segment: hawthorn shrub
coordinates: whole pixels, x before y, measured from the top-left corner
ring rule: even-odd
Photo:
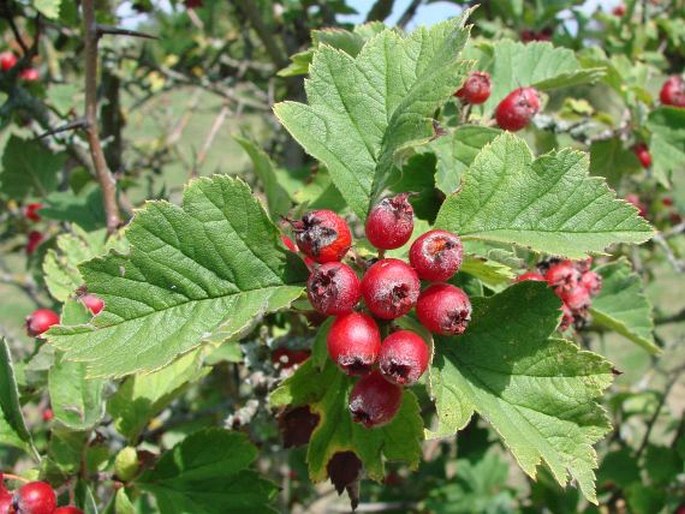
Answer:
[[[633,1],[593,12],[576,2],[487,2],[480,8],[453,1],[453,14],[429,26],[406,27],[424,1],[411,2],[394,27],[386,24],[395,2],[377,1],[359,26],[341,21],[353,10],[343,2],[174,1],[166,11],[147,1],[100,3],[48,0],[3,4],[0,86],[3,154],[0,178],[2,269],[0,328],[0,514],[302,512],[333,508],[329,487],[372,512],[681,512],[685,507],[685,425],[683,409],[682,295],[685,164],[684,8],[677,3]],[[121,27],[124,9],[133,9],[145,19],[137,28]],[[239,161],[239,176],[224,172]]]

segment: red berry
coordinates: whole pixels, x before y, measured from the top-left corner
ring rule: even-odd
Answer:
[[[383,319],[393,319],[408,313],[416,303],[420,290],[420,281],[414,269],[400,259],[389,258],[379,260],[366,271],[361,283],[362,294],[367,306],[374,316]]]
[[[594,295],[598,294],[601,289],[602,285],[602,277],[596,273],[592,271],[585,271],[581,276],[579,284],[586,289],[590,295],[594,296]]]
[[[625,201],[631,204],[637,208],[641,217],[646,217],[648,213],[648,209],[646,203],[642,202],[638,194],[630,193],[625,196]]]
[[[667,196],[662,198],[662,204],[667,207],[668,207],[672,206],[674,202],[672,197]]]
[[[559,328],[562,332],[567,330],[571,326],[574,324],[574,315],[571,309],[564,303],[562,303],[562,317],[561,322]]]
[[[301,220],[292,222],[296,237],[295,237],[298,248],[305,254],[318,263],[323,263],[335,261],[339,261],[344,257],[351,245],[351,233],[346,221],[331,210],[316,210],[305,214]]]
[[[274,365],[286,370],[297,364],[300,364],[310,357],[311,352],[307,350],[293,350],[282,347],[274,350],[271,355],[271,360]]]
[[[74,506],[63,506],[65,507],[60,507],[56,509],[53,513],[54,514],[84,514],[82,510]]]
[[[6,51],[1,53],[0,54],[0,69],[4,72],[8,71],[15,66],[17,62],[17,58],[12,51]]]
[[[3,477],[2,473],[0,473],[0,514],[9,514],[11,509],[13,500],[13,496],[11,492],[7,490],[4,484]]]
[[[26,253],[29,255],[33,254],[41,243],[43,239],[43,233],[36,231],[31,231],[28,235],[28,240],[25,249]]]
[[[203,7],[203,0],[184,0],[185,7],[188,9],[191,9]]]
[[[43,203],[31,203],[26,205],[24,209],[24,213],[25,217],[34,222],[40,222],[41,218],[38,212],[43,207]]]
[[[532,271],[531,272],[527,272],[520,275],[516,277],[515,282],[534,281],[540,281],[545,282],[545,277],[541,273]]]
[[[569,290],[577,285],[581,275],[579,271],[575,267],[573,262],[567,260],[551,265],[545,274],[545,278],[549,285],[555,288]]]
[[[649,168],[652,163],[652,158],[647,145],[642,142],[633,145],[633,151],[641,163],[644,168]]]
[[[90,310],[93,315],[97,315],[104,309],[105,303],[102,299],[95,295],[91,294],[84,294],[80,299],[83,304]]]
[[[314,309],[324,314],[331,315],[338,315],[352,311],[361,296],[360,282],[355,272],[348,266],[339,262],[330,262],[322,265],[312,272],[307,282],[307,295]]]
[[[56,496],[54,491],[48,483],[44,482],[31,482],[22,486],[14,495],[14,503],[17,508],[17,514],[52,514],[56,508]]]
[[[613,15],[618,17],[622,17],[625,15],[626,11],[626,6],[623,4],[619,4],[612,9],[612,13]]]
[[[54,413],[52,409],[48,408],[46,408],[43,412],[42,417],[43,421],[47,423],[47,422],[51,421],[54,417]],[[0,513],[1,514],[1,510]]]
[[[531,87],[519,88],[513,91],[503,99],[497,107],[495,113],[496,120],[499,127],[505,130],[512,131],[517,131],[522,129],[528,125],[531,120],[540,109],[540,98],[537,90]]]
[[[452,233],[441,230],[432,230],[422,235],[412,244],[409,254],[410,262],[420,279],[431,281],[445,281],[452,277],[461,266],[463,254],[463,246],[459,237]]]
[[[49,309],[36,309],[31,315],[26,318],[26,327],[28,335],[34,337],[38,337],[45,332],[52,326],[60,323],[59,315],[55,312]]]
[[[387,380],[399,385],[410,385],[416,382],[426,370],[430,359],[429,349],[422,337],[409,330],[399,330],[386,337],[382,343],[379,358],[379,367],[381,372]]]
[[[471,73],[462,86],[455,94],[455,96],[459,97],[466,103],[475,105],[484,103],[489,97],[491,93],[491,82],[490,75],[484,72],[476,71]]]
[[[39,80],[40,76],[38,70],[34,68],[30,67],[21,71],[19,75],[19,78],[27,82],[34,82]]]
[[[337,317],[331,326],[327,339],[327,348],[331,358],[347,375],[361,375],[368,372],[377,360],[381,345],[381,338],[379,329],[375,321],[369,316],[363,313],[352,312]]]
[[[378,427],[391,421],[401,406],[402,396],[402,387],[385,380],[379,371],[375,370],[369,374],[361,378],[355,385],[350,393],[349,406],[353,421],[362,424],[367,428]]]
[[[575,313],[589,308],[591,302],[589,290],[584,287],[580,286],[574,286],[569,289],[559,288],[555,291],[569,309]]]
[[[469,298],[463,290],[453,285],[442,283],[437,283],[431,285],[422,292],[417,303],[416,311],[419,321],[431,332],[444,335],[459,335],[464,333],[471,318],[472,307]]]
[[[668,78],[664,83],[660,92],[660,97],[662,104],[678,107],[685,107],[685,82],[681,76],[675,75]]]
[[[402,193],[392,197],[383,199],[371,210],[365,224],[366,237],[373,246],[379,249],[394,249],[403,246],[410,238],[413,231],[414,222],[413,218],[414,212],[412,206],[408,201],[409,193]]]

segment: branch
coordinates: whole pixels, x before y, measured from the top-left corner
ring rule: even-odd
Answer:
[[[158,37],[153,35],[133,30],[126,29],[113,26],[100,24],[96,24],[96,29],[98,36],[106,34],[130,36],[156,40],[159,39]]]
[[[685,262],[682,260],[677,258],[670,247],[662,234],[657,234],[653,236],[652,240],[663,249],[666,254],[667,259],[671,265],[677,272],[681,273],[685,272]]]
[[[281,48],[277,44],[272,32],[266,27],[262,19],[255,2],[248,0],[238,0],[237,3],[250,22],[265,47],[273,62],[277,65],[279,69],[288,66],[289,62],[287,56]]]
[[[415,15],[418,8],[423,2],[423,0],[413,0],[398,20],[397,25],[400,28],[404,29],[411,20]]]
[[[86,133],[90,149],[91,157],[95,168],[98,181],[102,190],[108,232],[113,233],[121,224],[119,209],[116,198],[116,183],[107,165],[98,132],[97,111],[98,103],[97,99],[98,45],[99,35],[95,17],[94,0],[83,0],[82,6],[84,21],[85,51],[85,116],[87,123]]]
[[[204,161],[215,138],[229,113],[229,109],[227,105],[224,105],[219,112],[206,137],[205,142],[197,157],[197,160],[192,169],[191,176],[196,178],[199,174],[199,170]]]

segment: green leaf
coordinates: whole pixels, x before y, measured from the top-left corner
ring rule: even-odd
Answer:
[[[336,186],[354,212],[364,220],[370,204],[387,184],[394,166],[394,155],[397,150],[433,136],[432,117],[436,109],[448,100],[461,83],[470,65],[458,58],[468,36],[468,30],[463,27],[468,12],[460,18],[437,24],[429,29],[421,28],[406,37],[388,29],[370,39],[355,58],[342,51],[323,44],[315,53],[306,87],[309,105],[292,102],[284,102],[276,105],[274,110],[280,121],[305,150],[326,165]]]
[[[593,299],[590,311],[596,324],[606,327],[624,336],[649,352],[655,354],[660,352],[660,348],[656,345],[653,337],[654,325],[652,315],[652,308],[644,293],[641,278],[633,272],[630,263],[625,259],[620,260],[598,267],[595,271],[601,275],[603,280],[602,288],[599,294]]]
[[[86,379],[87,368],[83,363],[66,361],[62,352],[56,352],[54,364],[49,371],[48,380],[48,388],[50,396],[50,402],[55,416],[55,420],[71,430],[87,431],[100,422],[104,415],[105,407],[103,396],[104,381]],[[61,322],[63,326],[75,325],[87,322],[92,316],[85,306],[79,301],[72,300],[67,302],[64,307]]]
[[[33,7],[46,17],[51,19],[55,19],[59,17],[60,10],[61,0],[32,0]]]
[[[64,154],[54,154],[40,143],[34,140],[24,140],[12,134],[6,145],[2,158],[2,170],[0,174],[0,190],[13,199],[20,200],[30,194],[34,196],[45,196],[57,187],[58,173],[62,168],[66,159]]]
[[[15,378],[11,356],[8,346],[4,338],[0,338],[0,444],[11,446],[24,450],[38,461],[41,460],[33,444],[32,438],[26,426],[19,401],[19,395]]]
[[[45,206],[40,210],[40,215],[46,219],[76,223],[85,230],[91,231],[104,227],[106,223],[101,190],[96,184],[90,184],[77,194],[70,192],[54,192],[45,197]]]
[[[353,451],[362,462],[369,477],[380,482],[384,476],[383,456],[389,460],[406,462],[410,468],[416,468],[420,460],[423,423],[420,416],[420,410],[416,397],[406,389],[401,408],[394,419],[387,425],[373,429],[366,429],[361,425],[353,422],[348,409],[348,398],[355,379],[344,375],[329,358],[320,371],[310,358],[270,396],[271,406],[307,405],[320,416],[320,421],[313,433],[308,448],[307,459],[311,481],[321,481],[327,478],[327,463],[337,452]]]
[[[492,79],[492,93],[485,106],[485,111],[491,111],[508,94],[514,89],[524,86],[533,86],[540,90],[550,90],[563,87],[568,87],[595,81],[601,78],[605,72],[604,68],[591,68],[583,69],[573,51],[565,48],[558,48],[547,42],[533,42],[525,44],[508,40],[501,40],[494,43],[494,63],[491,71]]]
[[[673,107],[663,106],[650,112],[647,124],[647,128],[651,131],[650,150],[653,160],[652,169],[656,178],[663,184],[668,186],[670,174],[682,170],[685,165],[685,109]]]
[[[460,271],[473,276],[477,278],[486,285],[490,287],[496,287],[511,282],[516,276],[509,267],[496,261],[487,259],[479,256],[467,254],[464,257]]]
[[[115,514],[136,514],[136,511],[127,494],[125,488],[120,488],[117,492],[115,496]]]
[[[280,215],[286,215],[291,207],[291,202],[288,194],[279,183],[274,164],[264,150],[252,141],[242,137],[234,136],[234,138],[243,148],[248,154],[253,164],[255,174],[258,178],[263,186],[267,201],[268,209],[272,219],[276,219]]]
[[[434,152],[437,159],[436,176],[435,174],[436,187],[446,194],[452,194],[458,189],[462,177],[481,149],[487,144],[493,141],[501,132],[497,129],[479,126],[467,125],[462,125],[449,135],[441,137],[429,143],[426,148]]]
[[[270,513],[275,512],[267,503],[275,496],[277,489],[275,485],[263,479],[254,471],[247,469],[257,457],[257,449],[249,442],[244,434],[218,429],[206,429],[189,436],[163,455],[153,470],[146,472],[136,483],[144,490],[155,495],[160,513],[189,514],[223,514],[227,512],[254,513]]]
[[[618,187],[621,177],[630,173],[641,170],[641,166],[634,153],[628,149],[624,148],[623,142],[618,138],[612,138],[606,140],[594,141],[590,147],[590,170],[592,175],[602,176],[606,178],[609,185],[614,188]]]
[[[180,358],[168,366],[150,374],[137,374],[126,379],[113,396],[109,400],[107,407],[108,413],[112,416],[116,430],[131,441],[136,441],[150,419],[165,408],[192,383],[198,381],[208,373],[210,369],[202,365],[201,352],[195,351]],[[227,343],[233,346],[238,346],[234,343]]]
[[[128,248],[128,244],[125,238],[116,235],[108,239],[106,229],[90,232],[83,231],[78,225],[72,225],[72,233],[61,234],[57,239],[57,250],[49,249],[43,262],[43,270],[46,284],[51,295],[60,302],[66,301],[79,287],[83,286],[84,281],[78,269],[78,265],[95,257],[103,255],[110,249],[115,249],[123,254]]]
[[[601,178],[588,176],[588,159],[586,154],[569,149],[551,152],[534,160],[531,151],[523,140],[510,133],[503,133],[480,152],[464,176],[462,190],[447,198],[437,216],[436,227],[452,231],[467,239],[479,239],[528,247],[536,251],[573,258],[583,258],[588,252],[601,252],[612,243],[641,243],[652,237],[653,231],[647,222],[639,216],[636,209],[625,202],[617,199]]]
[[[565,485],[571,477],[575,479],[587,499],[596,503],[593,468],[598,465],[593,445],[611,428],[607,416],[595,400],[612,381],[611,364],[598,355],[579,350],[574,343],[550,337],[560,320],[560,301],[544,284],[527,282],[515,285],[490,298],[473,298],[473,317],[468,329],[463,336],[450,338],[438,337],[435,342],[435,356],[430,372],[430,381],[436,404],[439,423],[437,435],[452,434],[466,425],[475,411],[488,420],[503,439],[524,471],[533,478],[536,474],[536,467],[543,462],[548,465],[558,483]]]
[[[66,352],[66,359],[85,363],[90,376],[119,377],[136,372],[157,370],[207,341],[220,342],[248,331],[265,314],[285,308],[301,294],[307,270],[296,256],[282,247],[278,231],[244,182],[224,176],[195,180],[185,191],[182,208],[163,201],[150,202],[135,217],[125,232],[132,249],[127,256],[112,252],[103,258],[97,258],[79,266],[89,291],[105,300],[106,309],[89,323],[75,327],[53,327],[47,336],[53,345]]]
[[[608,453],[603,460],[597,474],[597,481],[600,486],[617,486],[624,489],[634,482],[640,482],[640,470],[637,462],[630,449],[625,448]]]
[[[676,480],[677,476],[684,471],[683,461],[680,457],[677,452],[674,452],[672,447],[660,446],[649,444],[646,448],[644,455],[644,468],[652,484],[664,488]]]

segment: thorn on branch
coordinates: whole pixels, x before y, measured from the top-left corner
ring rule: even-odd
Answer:
[[[82,117],[55,128],[47,131],[37,136],[36,139],[39,140],[49,136],[64,132],[71,130],[85,129],[88,128],[88,123],[87,119]]]
[[[153,35],[141,32],[108,25],[100,24],[96,24],[96,32],[99,37],[106,34],[127,36],[136,37],[155,40],[159,39],[158,37]]]

